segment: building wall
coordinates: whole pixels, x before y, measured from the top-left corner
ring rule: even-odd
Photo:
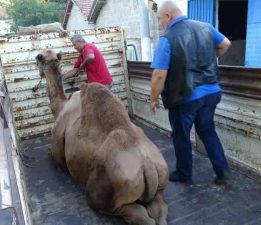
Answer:
[[[66,29],[71,31],[72,30],[79,30],[90,29],[94,27],[94,25],[93,24],[89,24],[86,17],[85,17],[78,6],[74,4],[72,8],[70,17],[69,17]]]
[[[139,0],[124,0],[120,1],[116,0],[108,0],[106,4],[103,7],[96,22],[96,27],[121,26],[124,28],[127,41],[127,44],[133,44],[137,47],[138,51],[138,60],[141,60],[141,40],[140,25],[140,21]],[[157,17],[156,13],[149,8],[149,21],[151,44],[151,48],[152,56],[154,51],[157,41],[159,37],[159,26]],[[184,13],[187,14],[187,0],[177,0],[178,4]],[[161,4],[162,0],[154,0],[157,4]]]
[[[117,26],[121,26],[124,28],[125,32],[125,36],[127,40],[127,44],[133,44],[137,47],[138,51],[138,59],[142,58],[141,57],[141,53],[140,50],[141,46],[140,41],[140,35],[139,4],[139,0],[124,0],[120,1],[116,0],[108,0],[101,10],[98,18],[95,25],[97,28],[104,27]]]
[[[7,34],[12,33],[11,30],[11,26],[13,21],[10,19],[0,19],[0,35],[4,35]]]
[[[261,16],[260,12],[261,2],[260,0],[249,0],[248,3],[248,12],[247,33],[246,54],[245,66],[250,67],[261,67],[261,62],[260,58],[261,54],[261,44],[260,40],[261,30]]]

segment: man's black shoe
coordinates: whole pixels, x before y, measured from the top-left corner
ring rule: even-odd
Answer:
[[[229,179],[230,175],[230,171],[228,170],[224,172],[223,175],[219,175],[219,176],[217,175],[214,180],[215,184],[218,185],[223,185],[227,184],[227,182]]]
[[[176,172],[175,170],[174,172],[170,173],[169,178],[170,181],[176,182],[180,182],[188,184],[192,184],[192,179],[188,178],[183,178],[179,176]]]

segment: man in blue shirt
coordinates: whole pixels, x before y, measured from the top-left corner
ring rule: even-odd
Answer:
[[[190,139],[190,131],[194,122],[196,131],[204,144],[216,175],[215,184],[224,184],[226,180],[229,169],[222,145],[216,133],[213,119],[216,106],[221,101],[221,90],[218,83],[219,79],[218,75],[217,56],[222,56],[228,49],[230,45],[230,41],[222,34],[209,24],[187,19],[174,1],[166,0],[158,9],[158,16],[159,22],[165,30],[165,34],[158,41],[151,67],[154,69],[152,75],[150,99],[151,111],[155,113],[156,109],[159,105],[159,95],[161,94],[164,107],[169,110],[169,120],[172,128],[176,159],[176,170],[170,174],[170,181],[179,182],[191,183],[192,179],[192,149]]]

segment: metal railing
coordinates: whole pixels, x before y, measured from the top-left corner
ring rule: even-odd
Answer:
[[[261,100],[261,68],[249,68],[243,67],[223,66],[219,66],[220,77],[221,79],[220,84],[224,93],[226,94],[239,96],[241,97],[245,97],[253,99]],[[151,79],[152,70],[149,62],[144,62],[128,61],[128,74],[130,78],[137,78],[149,80]]]

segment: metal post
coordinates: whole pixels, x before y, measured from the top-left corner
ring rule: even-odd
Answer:
[[[140,18],[141,18],[140,25],[141,41],[141,45],[142,61],[151,61],[151,43],[149,26],[149,22],[148,7],[148,0],[139,0]]]

